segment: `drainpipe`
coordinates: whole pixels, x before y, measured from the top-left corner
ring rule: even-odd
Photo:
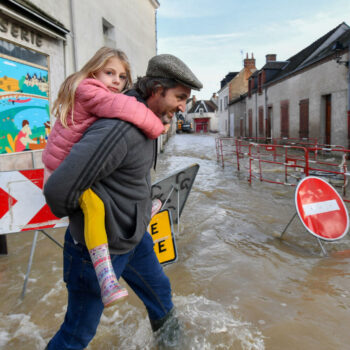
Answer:
[[[63,53],[64,69],[64,78],[68,77],[67,76],[67,41],[64,41],[63,44]]]
[[[75,0],[70,0],[69,5],[70,3],[70,18],[71,30],[71,34],[73,46],[73,64],[74,72],[78,71],[77,70],[77,47],[75,35],[75,17],[73,1]]]
[[[348,44],[348,60],[347,64],[348,72],[348,96],[347,113],[348,133],[348,149],[350,149],[350,41]]]
[[[159,153],[163,152],[164,149],[165,137],[168,137],[168,135],[164,135],[162,134],[158,137],[157,142],[157,148],[156,152]],[[157,9],[155,9],[155,15],[154,19],[155,29],[155,46],[156,56],[158,53],[158,35],[157,26],[158,24]],[[173,126],[173,119],[171,122]],[[176,126],[175,129],[176,131]],[[169,133],[171,132],[170,130]]]
[[[155,9],[155,37],[156,53],[157,56],[158,52],[158,42],[157,27],[158,20],[157,19],[157,9]]]
[[[257,103],[258,95],[258,91],[257,89],[255,96],[255,108],[256,124],[256,143],[258,139],[258,108]]]
[[[265,97],[264,95],[265,99],[264,98],[265,106],[265,127],[267,126],[268,114],[268,101],[267,90],[267,86],[265,86]],[[271,129],[272,125],[272,121],[271,120],[271,125],[269,125],[270,129],[270,132],[269,133],[272,139],[272,134]],[[267,132],[267,131],[266,129],[265,132],[265,136]]]

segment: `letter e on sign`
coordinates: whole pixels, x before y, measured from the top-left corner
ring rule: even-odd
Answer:
[[[175,243],[175,241],[172,230],[172,224],[170,214],[168,210],[164,210],[155,215],[152,219],[149,226],[149,230],[153,240],[154,244],[154,250],[160,263],[165,265],[176,261],[177,257],[177,253]]]

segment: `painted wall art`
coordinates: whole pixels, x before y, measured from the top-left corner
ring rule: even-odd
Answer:
[[[48,72],[45,68],[41,68],[5,57],[0,57],[0,154],[27,151],[41,149],[45,147],[47,138],[50,132],[49,84],[48,77]]]

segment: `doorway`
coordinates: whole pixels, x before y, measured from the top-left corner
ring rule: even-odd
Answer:
[[[299,101],[299,136],[301,139],[305,138],[309,138],[309,99],[304,99]]]
[[[268,106],[267,112],[266,125],[266,137],[267,139],[271,139],[271,127],[272,111],[272,106]]]
[[[209,127],[209,118],[196,118],[195,121],[195,129],[196,133],[208,133]]]
[[[234,137],[234,125],[235,125],[234,121],[235,117],[234,119],[234,113],[231,113],[230,116],[229,136],[232,137]]]
[[[252,137],[253,131],[253,126],[252,113],[252,109],[249,109],[248,112],[248,137]]]
[[[285,100],[280,102],[280,112],[281,124],[281,128],[280,135],[281,133],[281,138],[289,138],[289,101],[287,100]]]
[[[331,143],[331,96],[330,94],[324,96],[325,102],[325,135],[324,133],[325,140],[325,144],[330,145]]]

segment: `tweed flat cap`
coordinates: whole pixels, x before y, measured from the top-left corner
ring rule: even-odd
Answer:
[[[180,84],[195,90],[200,90],[203,86],[202,84],[188,67],[185,63],[178,58],[172,55],[168,54],[160,54],[150,59],[147,70],[146,75],[147,77],[158,78],[165,78],[174,80]]]

